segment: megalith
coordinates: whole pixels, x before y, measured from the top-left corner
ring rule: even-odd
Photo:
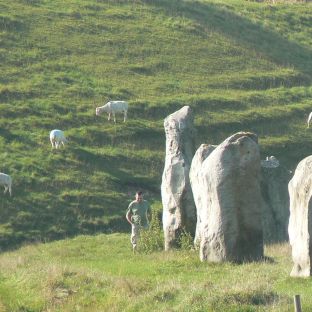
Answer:
[[[291,178],[291,172],[281,165],[277,159],[273,156],[261,161],[261,192],[264,200],[263,219],[263,231],[264,243],[270,243],[288,241],[288,232],[289,210],[289,201],[288,184]]]
[[[195,151],[195,137],[194,118],[190,106],[184,106],[184,107],[165,118],[164,123],[166,138],[166,154],[164,170],[162,176],[161,193],[163,209],[163,224],[165,243],[165,251],[179,246],[181,234],[185,231],[194,236],[196,224],[196,210],[190,185],[189,176],[190,165]]]
[[[202,224],[202,220],[201,220],[203,212],[202,212],[204,208],[201,201],[202,189],[201,185],[203,184],[202,177],[201,172],[202,174],[202,165],[204,161],[211,153],[216,147],[215,145],[201,144],[197,150],[192,160],[190,170],[190,181],[196,208],[197,221],[194,242],[194,246],[199,248],[200,240],[200,235],[201,231],[200,229]]]
[[[290,202],[290,214],[288,230],[290,243],[292,250],[292,259],[294,264],[290,276],[305,277],[311,276],[312,241],[310,238],[312,235],[312,156],[308,156],[299,163],[291,180],[288,185]]]
[[[262,218],[263,201],[260,188],[260,155],[257,136],[255,134],[246,132],[239,132],[226,139],[225,141],[216,147],[204,161],[201,167],[201,182],[198,191],[201,195],[201,208],[198,217],[201,221],[200,232],[200,258],[202,261],[221,262],[225,261],[238,262],[260,260],[263,256],[263,241]]]

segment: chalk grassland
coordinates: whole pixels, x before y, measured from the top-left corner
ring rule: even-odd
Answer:
[[[165,140],[162,119],[184,105],[190,105],[194,112],[198,135],[196,144],[207,143],[217,144],[233,133],[243,130],[257,132],[263,156],[275,154],[287,168],[293,169],[300,160],[311,153],[311,132],[306,129],[307,114],[311,109],[311,4],[281,4],[257,3],[250,1],[125,1],[71,0],[67,1],[18,0],[14,1],[0,1],[0,170],[13,176],[13,198],[1,196],[0,207],[1,218],[0,239],[2,249],[27,241],[49,240],[84,233],[108,232],[125,229],[124,212],[136,188],[143,187],[150,201],[159,202],[161,177],[164,161]],[[117,125],[108,122],[105,116],[95,117],[95,106],[101,105],[110,99],[130,101],[129,121],[123,125],[120,115]],[[61,128],[71,140],[65,150],[52,152],[48,137],[50,129]]]
[[[43,311],[58,312],[81,311],[167,311],[212,311],[261,312],[294,311],[293,298],[294,294],[301,294],[302,311],[310,311],[312,306],[311,292],[312,288],[311,279],[290,279],[289,274],[292,266],[289,247],[287,243],[266,247],[265,252],[268,260],[260,263],[247,263],[242,265],[201,263],[197,252],[191,250],[177,251],[165,253],[161,251],[148,254],[140,253],[132,254],[128,235],[115,233],[92,236],[78,236],[72,239],[56,241],[51,243],[25,246],[17,251],[2,253],[0,257],[1,280],[0,287],[0,310],[9,312],[26,311],[38,312]]]
[[[164,160],[165,138],[162,124],[165,117],[184,105],[192,106],[198,132],[197,143],[219,143],[228,136],[242,130],[258,133],[262,156],[274,155],[292,170],[300,160],[311,153],[311,132],[306,129],[307,114],[311,109],[311,47],[311,3],[276,3],[232,0],[226,1],[102,0],[24,0],[0,1],[0,170],[13,176],[13,197],[0,195],[0,250],[16,248],[25,241],[40,242],[68,237],[63,241],[25,247],[0,255],[0,310],[9,311],[148,311],[152,310],[167,311],[231,311],[292,311],[292,297],[296,292],[302,295],[304,310],[312,307],[310,281],[288,278],[291,267],[288,246],[269,247],[265,253],[275,261],[241,266],[200,264],[197,253],[191,251],[130,255],[128,236],[121,234],[71,237],[76,235],[129,230],[124,218],[125,210],[136,188],[143,187],[154,206],[160,207],[160,184]],[[109,99],[130,101],[129,121],[123,125],[120,116],[117,124],[108,123],[104,116],[95,117],[95,106],[104,104]],[[62,128],[70,139],[70,144],[61,151],[51,151],[48,135],[53,128]]]

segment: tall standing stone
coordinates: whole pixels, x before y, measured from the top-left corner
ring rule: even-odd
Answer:
[[[301,161],[296,168],[295,173],[288,186],[290,201],[290,214],[288,230],[289,234],[289,239],[292,249],[292,257],[294,264],[290,276],[306,277],[311,276],[312,272],[311,270],[312,244],[311,236],[312,238],[312,156],[309,156]]]
[[[197,247],[200,243],[200,237],[202,222],[201,217],[202,219],[202,211],[206,208],[202,204],[201,197],[202,193],[202,189],[201,185],[203,184],[202,175],[201,176],[202,170],[202,165],[204,161],[211,153],[216,147],[215,145],[201,144],[197,150],[194,156],[191,164],[190,173],[190,181],[192,189],[194,200],[196,207],[197,220],[194,244]]]
[[[184,230],[194,235],[196,223],[196,210],[190,185],[189,176],[190,165],[195,151],[195,131],[193,121],[193,114],[189,106],[185,106],[167,117],[164,121],[164,125],[166,136],[166,156],[164,169],[162,177],[161,192],[163,208],[163,225],[165,241],[165,249],[168,250],[174,247],[178,247],[179,243],[180,235]]]
[[[264,242],[268,243],[288,241],[288,232],[289,210],[289,201],[288,184],[291,178],[291,172],[282,166],[276,158],[271,157],[261,161],[261,190],[264,201],[263,220],[263,228]]]
[[[200,248],[200,259],[215,262],[230,261],[237,262],[258,260],[263,257],[263,244],[262,215],[263,201],[260,189],[260,157],[259,148],[256,135],[251,133],[239,132],[228,138],[215,149],[204,161],[202,165],[202,178],[201,188],[197,191],[201,193],[201,204],[203,208],[198,217],[201,219]]]

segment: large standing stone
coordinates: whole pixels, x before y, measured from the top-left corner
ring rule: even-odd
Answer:
[[[180,235],[184,230],[194,235],[196,223],[196,210],[190,185],[189,176],[190,165],[195,151],[195,142],[194,144],[195,131],[193,123],[193,115],[190,106],[185,106],[167,117],[164,121],[164,125],[166,136],[166,155],[164,171],[162,177],[161,192],[163,208],[163,224],[166,250],[179,246]]]
[[[261,190],[264,201],[263,220],[263,234],[265,243],[279,242],[288,240],[289,203],[288,183],[291,177],[291,172],[279,164],[279,162],[275,157],[271,156],[266,159],[261,161]]]
[[[191,185],[196,208],[197,219],[195,236],[194,243],[196,247],[200,245],[200,237],[202,221],[201,219],[202,217],[203,209],[205,209],[202,204],[201,198],[202,192],[201,194],[202,189],[201,185],[203,184],[202,177],[201,172],[202,174],[202,165],[204,161],[211,153],[216,147],[215,145],[201,144],[197,150],[194,156],[191,164],[190,173],[190,181]]]
[[[295,173],[288,186],[289,190],[290,204],[290,214],[288,231],[289,233],[289,239],[292,249],[292,257],[294,265],[290,275],[304,277],[311,276],[312,246],[312,242],[311,238],[312,234],[312,156],[309,156],[300,162],[297,167]]]
[[[263,201],[260,189],[260,157],[259,148],[256,135],[251,133],[239,132],[228,138],[213,151],[204,161],[202,165],[202,184],[197,192],[201,193],[201,203],[202,207],[199,217],[201,221],[200,246],[200,259],[216,262],[229,261],[237,262],[258,260],[263,257],[263,244],[262,215]]]

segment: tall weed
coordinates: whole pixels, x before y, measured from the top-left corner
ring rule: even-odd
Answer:
[[[139,245],[139,251],[143,253],[149,253],[162,250],[164,247],[164,240],[163,231],[161,225],[161,218],[160,220],[161,214],[161,207],[160,209],[159,207],[152,210],[152,216],[150,225],[149,229],[141,231]]]
[[[183,229],[179,237],[179,245],[182,250],[190,250],[194,248],[194,244],[193,242],[194,240],[191,234],[185,230]]]

